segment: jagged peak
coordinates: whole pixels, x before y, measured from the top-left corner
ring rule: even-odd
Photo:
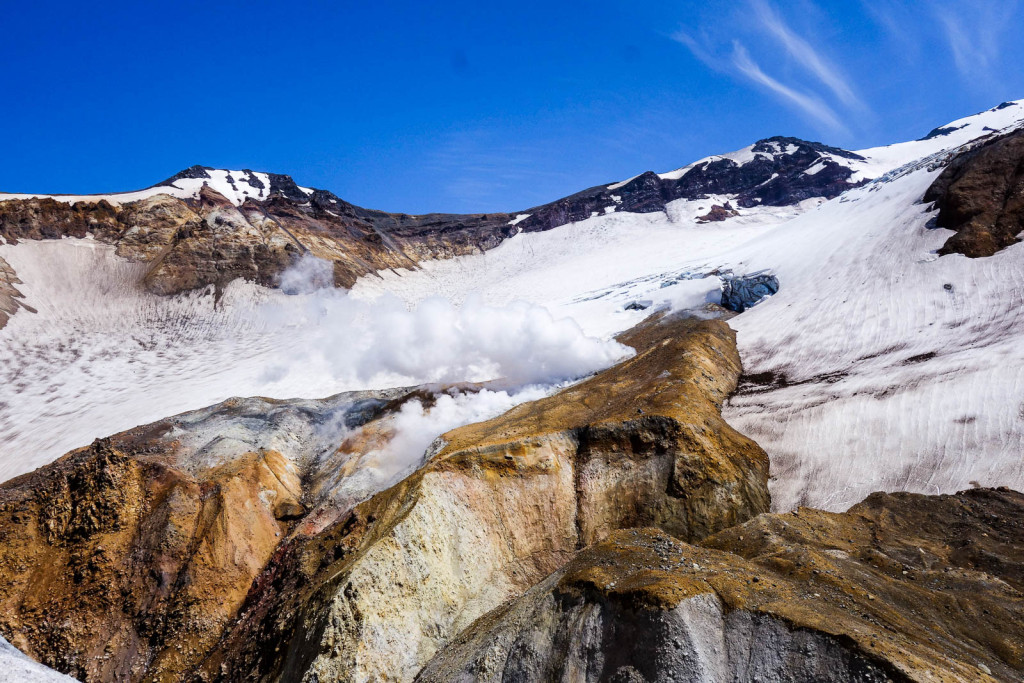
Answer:
[[[250,169],[235,170],[214,168],[209,166],[194,165],[185,169],[156,185],[152,188],[173,188],[185,191],[194,195],[205,185],[223,195],[238,206],[248,200],[264,201],[276,195],[297,201],[306,201],[316,190],[298,185],[289,175],[254,171]]]
[[[791,146],[796,147],[797,150],[783,152],[792,153],[801,149],[809,149],[819,153],[827,154],[853,160],[864,160],[863,156],[854,152],[815,141],[810,141],[799,138],[786,136],[774,136],[757,141],[752,147],[752,151],[764,153],[773,151],[773,146],[787,145],[786,150]],[[781,153],[777,148],[774,153]]]

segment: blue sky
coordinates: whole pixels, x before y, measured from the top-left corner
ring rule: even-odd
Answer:
[[[917,137],[937,125],[1024,95],[1023,9],[1019,1],[993,0],[912,2],[905,0],[678,2],[409,2],[29,3],[0,0],[3,22],[0,191],[81,193],[132,189],[152,184],[191,164],[282,172],[365,206],[405,212],[514,210],[546,202],[586,187],[635,175],[644,170],[666,171],[711,153],[730,151],[772,134],[793,135],[855,149]]]

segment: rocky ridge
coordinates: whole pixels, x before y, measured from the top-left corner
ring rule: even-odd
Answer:
[[[865,160],[859,154],[817,143],[778,136],[759,141],[749,148],[733,155],[711,157],[674,172],[659,174],[649,171],[623,182],[591,188],[551,203],[523,211],[518,215],[527,215],[516,226],[523,231],[539,231],[582,220],[611,211],[646,213],[662,211],[667,203],[680,199],[702,199],[710,195],[730,195],[741,208],[792,205],[813,197],[832,198],[866,181],[854,179],[855,170],[841,161],[855,162]],[[719,214],[710,214],[712,221],[726,216]]]
[[[839,161],[862,159],[856,154],[819,144],[779,136],[755,143],[738,162],[725,156],[708,159],[676,172],[659,175],[649,172],[624,182],[592,188],[557,201],[515,213],[413,215],[366,209],[344,201],[328,191],[299,187],[289,176],[248,171],[230,172],[194,166],[143,192],[94,197],[27,196],[0,200],[0,238],[13,244],[21,240],[89,236],[115,245],[120,256],[149,264],[143,283],[148,290],[164,295],[211,286],[218,288],[239,277],[273,288],[280,284],[280,274],[302,254],[310,253],[333,264],[333,285],[349,288],[358,277],[380,270],[415,267],[421,260],[444,258],[490,249],[518,232],[544,231],[611,211],[662,212],[668,202],[680,199],[701,199],[711,194],[732,196],[740,207],[794,204],[811,197],[831,198],[863,181],[853,181],[854,170]],[[728,216],[724,209],[710,219],[717,220]]]

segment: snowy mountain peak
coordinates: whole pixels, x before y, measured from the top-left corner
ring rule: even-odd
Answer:
[[[165,194],[181,199],[197,198],[204,185],[221,194],[238,207],[249,199],[263,201],[277,195],[299,202],[306,202],[316,189],[297,185],[289,175],[253,171],[249,169],[238,170],[220,169],[198,165],[194,165],[157,184],[141,190],[117,193],[77,195],[59,194],[14,194],[0,193],[0,201],[16,199],[50,198],[66,203],[107,201],[116,205],[138,201],[159,194]]]
[[[813,142],[787,136],[774,136],[754,142],[754,144],[729,153],[705,157],[675,170],[657,175],[664,180],[678,180],[695,169],[704,168],[717,162],[724,162],[737,166],[745,166],[752,163],[769,164],[783,157],[791,157],[798,163],[803,163],[807,169],[821,158],[833,159],[864,160],[857,153],[830,146],[819,142]],[[611,189],[621,185],[616,183]]]
[[[193,196],[197,196],[199,191],[205,184],[239,206],[250,198],[261,202],[273,195],[281,195],[296,200],[303,201],[315,191],[311,188],[298,186],[289,175],[255,172],[248,169],[239,170],[217,169],[205,166],[195,165],[184,170],[149,189],[170,188],[183,191]],[[171,194],[182,196],[172,190]]]

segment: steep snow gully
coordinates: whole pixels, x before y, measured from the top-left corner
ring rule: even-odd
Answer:
[[[930,228],[931,208],[920,200],[953,154],[972,141],[1015,129],[1024,122],[1024,106],[1017,101],[947,125],[920,140],[850,153],[823,146],[785,171],[793,178],[841,169],[850,188],[833,197],[795,195],[792,203],[769,202],[748,190],[677,199],[658,209],[623,210],[619,193],[637,178],[596,189],[612,203],[589,217],[548,230],[525,229],[486,251],[363,276],[349,291],[287,287],[294,295],[235,280],[216,301],[203,290],[169,297],[147,294],[137,286],[143,266],[116,256],[112,247],[86,238],[0,244],[0,257],[16,274],[21,301],[36,311],[18,310],[0,333],[0,477],[8,478],[44,464],[94,438],[238,395],[323,397],[342,391],[428,382],[497,380],[510,399],[485,410],[465,410],[465,421],[482,419],[513,404],[518,391],[529,397],[614,363],[628,352],[611,339],[661,306],[706,315],[709,301],[731,308],[746,376],[725,409],[726,420],[762,445],[771,457],[773,506],[782,511],[801,504],[842,511],[876,489],[948,493],[974,485],[1023,486],[1024,350],[1017,341],[1023,332],[1024,260],[1018,243],[980,260],[936,253],[952,232]],[[791,151],[789,144],[763,142],[735,153],[702,160],[656,178],[669,183],[696,171],[713,188],[715,168],[742,179],[746,165],[774,163]],[[262,196],[268,181],[259,174],[211,171],[214,183],[234,204]],[[198,192],[204,180],[184,178],[140,193],[167,191],[184,198]],[[529,214],[521,214],[509,226],[530,227]],[[111,201],[130,202],[136,195],[111,195]],[[63,201],[97,201],[99,197],[64,197]]]

